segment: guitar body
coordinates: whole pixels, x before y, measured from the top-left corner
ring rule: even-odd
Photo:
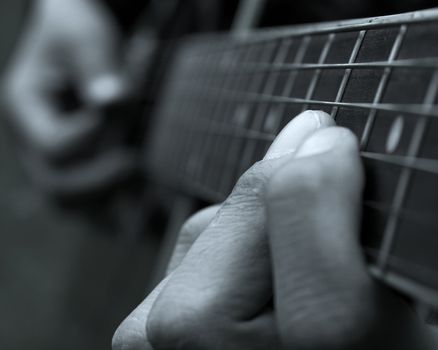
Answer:
[[[147,168],[155,180],[188,195],[210,202],[222,201],[227,196],[239,176],[263,155],[276,135],[294,116],[307,109],[323,110],[332,115],[339,125],[350,128],[361,142],[361,153],[366,170],[367,182],[363,203],[364,213],[362,232],[362,245],[372,273],[383,282],[406,294],[431,305],[438,306],[438,55],[438,9],[393,16],[248,32],[242,35],[219,34],[199,36],[184,40],[156,111],[156,122],[148,145]]]

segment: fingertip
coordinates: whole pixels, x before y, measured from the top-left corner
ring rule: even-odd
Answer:
[[[357,138],[353,132],[346,128],[332,126],[318,130],[305,140],[299,149],[296,154],[296,158],[306,157],[319,154],[333,150],[345,151],[358,153],[359,149],[359,144]]]
[[[296,151],[305,140],[317,130],[336,125],[335,121],[326,113],[322,111],[308,110],[301,113],[291,120],[281,131],[273,142],[263,159],[270,159],[277,158],[288,153],[292,153]]]

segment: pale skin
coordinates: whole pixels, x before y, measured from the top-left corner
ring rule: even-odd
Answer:
[[[27,144],[34,152],[42,157],[61,157],[93,134],[100,125],[102,116],[97,112],[99,106],[121,98],[124,94],[125,86],[120,68],[120,60],[118,56],[119,38],[115,23],[105,7],[96,1],[84,0],[41,0],[35,2],[32,15],[26,27],[3,82],[5,100],[11,110],[14,117],[12,121]],[[75,111],[64,112],[57,103],[56,95],[67,81],[80,93],[80,104]]]
[[[335,126],[335,122],[324,112],[308,111],[296,117],[278,136],[262,161],[257,163],[240,178],[230,196],[221,205],[208,208],[194,215],[183,227],[166,277],[117,329],[113,339],[113,350],[210,349],[291,349],[295,350],[394,349],[435,349],[436,345],[428,329],[416,315],[409,304],[370,277],[358,242],[364,177],[355,136],[346,129]]]
[[[9,121],[19,137],[20,153],[23,162],[36,183],[47,192],[71,195],[90,190],[123,177],[138,166],[138,161],[132,151],[122,146],[106,147],[84,162],[60,171],[56,166],[57,162],[62,162],[81,152],[99,147],[106,114],[102,112],[103,108],[124,99],[130,95],[125,70],[125,59],[122,55],[120,34],[113,17],[101,2],[93,0],[38,0],[33,3],[33,10],[8,67],[2,83],[2,98],[9,111]],[[68,86],[76,91],[78,99],[74,109],[64,109],[59,95]]]

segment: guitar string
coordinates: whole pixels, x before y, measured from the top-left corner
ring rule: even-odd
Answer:
[[[231,136],[231,141],[226,153],[224,155],[228,155],[233,161],[233,166],[229,168],[231,169],[227,176],[224,176],[222,180],[219,180],[219,189],[223,186],[228,189],[228,188],[233,186],[236,176],[237,178],[239,163],[238,158],[240,154],[240,150],[244,145],[244,139],[239,139],[233,132],[229,135]],[[245,124],[249,121],[249,111],[247,102],[244,98],[240,100],[235,100],[233,105],[232,114],[235,119],[234,124],[237,133],[240,128],[247,130],[238,125]],[[240,72],[239,81],[235,83],[237,88],[241,87],[242,90],[258,90],[263,82],[260,77],[252,76],[249,78],[244,78],[244,74]],[[265,52],[265,55],[255,52],[251,52],[247,57],[249,61],[253,56],[260,60],[267,60],[269,56],[269,52]]]
[[[244,100],[255,103],[264,102],[291,104],[315,105],[333,107],[355,108],[368,110],[385,111],[410,115],[419,115],[437,118],[438,116],[438,106],[435,105],[431,108],[427,110],[423,109],[423,104],[407,103],[403,104],[399,103],[385,103],[349,102],[339,101],[339,102],[323,100],[309,99],[285,96],[276,96],[258,93],[230,90],[225,93],[228,99],[239,101]],[[198,93],[215,94],[220,90],[210,86],[205,88]]]
[[[394,198],[392,204],[392,209],[384,232],[383,241],[381,247],[381,253],[379,257],[378,264],[382,271],[386,272],[388,263],[388,259],[392,250],[396,239],[397,227],[399,220],[399,214],[404,202],[412,176],[412,167],[404,167],[398,182]],[[417,122],[407,154],[407,157],[415,159],[418,155],[422,141],[424,138],[428,119],[423,116]],[[436,96],[438,80],[438,69],[430,80],[428,89],[424,99],[424,109],[427,110],[432,106]]]
[[[224,141],[222,145],[222,152],[221,156],[217,162],[217,167],[213,169],[213,173],[218,174],[220,173],[221,169],[229,168],[230,170],[223,176],[217,176],[215,183],[220,192],[227,192],[228,188],[233,185],[234,175],[237,171],[235,163],[230,167],[227,163],[228,158],[232,158],[232,154],[238,151],[239,145],[232,141],[232,145],[228,145]],[[290,39],[286,39],[278,43],[277,52],[274,56],[273,62],[280,62],[284,60],[287,54],[287,51],[290,44]],[[248,113],[248,109],[242,105],[237,104],[237,106],[232,115],[237,119],[236,122],[238,124],[245,123],[249,116]],[[269,85],[273,83],[271,78],[267,77],[266,82],[265,90],[269,89]],[[256,119],[258,114],[262,113],[260,106],[256,112]],[[235,125],[239,128],[241,126]],[[243,120],[238,120],[240,118]]]
[[[351,64],[355,61],[363,42],[366,32],[364,29],[357,34],[357,37],[355,43],[348,61],[349,64]],[[351,75],[352,69],[348,68],[344,71],[344,75],[335,98],[335,102],[340,102],[342,99],[347,85],[349,81]],[[332,107],[331,116],[335,121],[339,108],[335,106],[336,107]]]
[[[321,70],[317,69],[314,72],[307,91],[305,97],[306,100],[311,100],[312,97],[314,93],[316,86],[317,85],[321,74]],[[319,58],[318,61],[319,64],[323,64],[325,61],[329,51],[331,47],[335,37],[335,33],[330,33],[323,47],[323,49]],[[302,112],[308,109],[308,105],[304,104],[302,107]]]
[[[438,175],[438,160],[417,157],[413,157],[383,153],[360,151],[361,157],[381,162],[384,162],[402,167],[410,168],[416,170]],[[212,122],[213,129],[209,132],[216,134],[223,134],[237,137],[243,140],[260,140],[268,142],[272,142],[276,136],[275,134],[267,133],[254,130],[249,130],[235,125],[231,126],[227,124]],[[192,126],[189,126],[182,121],[179,130],[184,131],[192,129]],[[204,134],[207,130],[202,121],[197,121],[198,126]],[[228,164],[235,164],[231,160]],[[178,120],[174,122],[178,125]]]
[[[438,9],[431,9],[413,12],[395,16],[383,17],[379,17],[368,19],[355,20],[339,23],[339,22],[292,26],[288,28],[277,28],[270,30],[256,30],[236,38],[232,43],[225,41],[230,38],[225,33],[222,35],[217,35],[217,39],[223,38],[223,46],[219,45],[211,48],[212,52],[219,52],[228,49],[232,50],[237,47],[247,46],[280,39],[287,37],[297,37],[305,35],[317,35],[333,33],[342,33],[365,30],[376,30],[410,24],[410,25],[425,24],[429,23],[433,24],[438,18]],[[192,40],[199,44],[206,41],[210,41],[211,37],[207,35],[200,35]],[[197,53],[202,55],[204,52],[201,50]]]
[[[376,111],[386,111],[402,113],[412,118],[415,113],[417,122],[407,156],[392,155],[361,150],[362,157],[375,161],[391,163],[401,167],[403,173],[409,174],[414,170],[426,171],[438,175],[438,160],[421,158],[417,157],[419,147],[424,137],[424,133],[428,120],[438,116],[438,111],[434,103],[436,92],[430,93],[431,86],[438,85],[438,78],[431,79],[435,82],[429,86],[428,98],[430,103],[417,104],[409,104],[381,103],[381,99],[392,69],[403,66],[395,64],[388,59],[388,64],[378,66],[384,70],[376,95],[381,94],[370,103],[341,102],[342,97],[337,101],[321,101],[315,100],[308,96],[302,99],[279,96],[269,96],[271,94],[236,91],[228,90],[218,102],[223,102],[225,98],[229,102],[239,103],[243,100],[247,103],[271,102],[284,106],[288,104],[329,106],[333,108],[353,108],[369,110],[376,120]],[[386,212],[389,216],[384,235],[384,242],[379,250],[379,259],[376,266],[382,271],[387,267],[389,257],[392,265],[394,258],[392,248],[395,237],[397,219],[406,214],[402,207],[404,197],[408,188],[410,175],[403,175],[399,181],[392,204]],[[238,138],[260,140],[264,138],[267,141],[272,140],[275,135],[255,130],[250,130],[243,128],[234,128],[232,136]],[[210,133],[216,133],[220,135],[229,131],[228,126],[214,120],[215,123],[211,123],[207,129],[202,122],[197,125],[198,137],[206,130]],[[224,193],[212,188],[205,183],[196,183],[191,187],[211,198],[223,199]],[[201,85],[194,89],[190,86],[189,93],[196,97],[200,103],[205,105],[202,96],[206,93],[213,97],[212,90],[204,88],[208,85],[204,82],[201,93]],[[392,52],[395,60],[394,47],[398,39],[399,51],[406,28],[405,25],[403,35],[401,25],[400,32],[395,41]],[[348,66],[344,65],[343,69],[349,69],[374,68],[363,63],[361,67],[352,64]],[[362,139],[367,141],[372,132],[372,121],[368,123],[368,135]],[[414,63],[412,59],[404,68],[415,68],[408,65]],[[434,68],[430,60],[425,68]],[[368,207],[373,206],[369,201],[363,204]],[[183,124],[188,121],[185,118],[179,121]],[[327,68],[317,67],[311,67],[315,70]],[[300,69],[311,69],[307,66]],[[342,68],[338,64],[335,69]],[[298,68],[291,71],[301,71]],[[190,114],[190,107],[186,113]],[[186,82],[186,88],[190,85]],[[414,215],[419,214],[413,211]]]
[[[412,58],[410,59],[403,59],[395,60],[390,62],[386,61],[362,62],[334,63],[306,63],[296,64],[292,63],[288,64],[272,64],[248,63],[241,69],[248,74],[253,74],[259,72],[299,70],[313,70],[317,69],[326,70],[362,69],[372,69],[395,68],[420,69],[438,68],[438,58]],[[365,30],[358,33],[365,33]]]
[[[225,172],[223,176],[219,176],[218,185],[218,191],[222,193],[227,193],[229,189],[233,184],[234,174],[238,171],[235,169],[237,162],[237,156],[240,145],[240,139],[236,138],[234,133],[229,133],[229,142],[225,143],[225,148],[223,154],[224,161],[222,161],[222,168]],[[248,116],[248,111],[243,101],[228,101],[228,107],[224,112],[223,118],[229,117],[238,130],[241,124],[245,124]],[[247,78],[240,68],[241,64],[236,67],[234,80],[231,81],[231,85],[237,88],[241,87],[244,89],[251,84],[251,80],[255,77]],[[247,49],[242,62],[245,63],[251,59],[252,55],[251,51]],[[227,166],[226,162],[229,158],[234,160],[233,166]]]
[[[244,148],[239,164],[239,168],[238,172],[242,173],[248,168],[251,163],[256,146],[256,142],[247,142]],[[267,108],[267,104],[263,103],[258,103],[251,122],[250,130],[255,130],[259,131],[263,125],[263,118],[265,115]],[[265,83],[256,90],[261,91],[261,93],[270,95],[274,91],[277,78],[274,74],[270,73],[265,77],[264,76]],[[273,62],[277,63],[282,61],[286,59],[287,47],[283,46],[283,47],[280,46],[276,54],[273,58]]]
[[[310,36],[305,36],[300,39],[300,43],[295,53],[293,60],[294,64],[302,61],[307,51],[307,49],[311,40]],[[287,94],[291,91],[294,85],[297,74],[296,72],[292,72],[283,89],[283,92]],[[266,134],[255,131],[252,131],[257,138],[261,138],[266,140],[272,142],[275,137],[275,134]],[[233,169],[239,166],[237,160],[238,155],[237,152],[231,152],[231,156],[228,163],[232,169]],[[225,187],[221,186],[220,189],[224,189],[223,193],[227,193],[227,192],[236,180],[232,177],[226,179]],[[243,131],[237,126],[236,131],[237,133]],[[279,117],[283,114],[284,110],[280,110]],[[235,169],[232,173],[235,174],[239,170]],[[249,132],[246,128],[243,132]],[[278,123],[281,121],[279,119]]]
[[[420,170],[424,170],[436,173],[436,167],[434,162],[426,160],[418,159],[417,158],[415,162],[411,160],[407,159],[402,159],[394,157],[387,157],[387,155],[374,155],[375,159],[391,162],[400,165],[404,165],[417,168]],[[390,104],[379,104],[373,108],[385,110],[400,112],[413,113],[427,115],[431,116],[435,116],[435,112],[433,108],[432,108],[427,111],[420,112],[419,109],[423,106],[419,105],[407,105],[400,109],[398,105]],[[335,102],[334,107],[343,107],[347,106],[368,109],[373,107],[368,104],[344,103],[339,104]],[[286,102],[300,103],[325,104],[330,104],[330,101],[301,100],[294,99],[296,100],[289,100]],[[368,154],[363,155],[370,157],[372,156]],[[259,96],[251,96],[257,98]]]

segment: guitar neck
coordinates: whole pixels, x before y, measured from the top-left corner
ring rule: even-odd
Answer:
[[[197,37],[184,41],[157,111],[157,122],[150,145],[149,167],[156,177],[192,195],[211,201],[221,201],[227,196],[238,177],[256,161],[260,159],[283,126],[304,109],[326,110],[339,124],[352,130],[360,140],[361,152],[368,179],[363,204],[362,246],[373,274],[384,282],[427,303],[438,306],[438,109],[436,102],[438,83],[438,9],[408,14],[370,19],[252,32],[242,37],[234,37],[224,34]]]

